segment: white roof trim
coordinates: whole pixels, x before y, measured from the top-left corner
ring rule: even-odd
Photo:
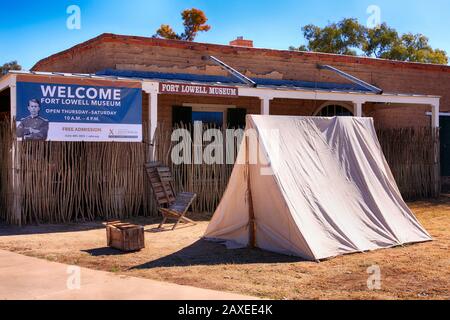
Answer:
[[[52,72],[32,71],[26,71],[20,70],[22,71],[10,71],[8,74],[30,75],[47,76],[71,77],[72,78],[85,78],[103,80],[115,80],[135,82],[138,81],[143,83],[144,79],[138,78],[128,78],[112,76],[102,76],[93,74],[73,73]]]

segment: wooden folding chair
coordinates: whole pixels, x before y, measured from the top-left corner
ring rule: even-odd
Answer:
[[[176,194],[173,185],[173,177],[169,168],[158,162],[152,162],[145,165],[146,171],[151,183],[155,199],[157,201],[159,208],[159,212],[163,215],[163,220],[158,228],[161,229],[168,220],[176,220],[172,230],[175,230],[179,223],[182,222],[196,224],[193,220],[187,218],[186,215],[189,209],[197,196],[197,194],[185,192]]]

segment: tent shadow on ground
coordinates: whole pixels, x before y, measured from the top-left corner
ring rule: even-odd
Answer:
[[[299,258],[286,256],[257,249],[241,249],[229,250],[224,245],[203,240],[199,240],[188,247],[167,256],[130,268],[130,270],[139,270],[166,267],[164,268],[195,266],[208,266],[234,264],[258,264],[263,263],[267,264],[304,262],[305,260]]]

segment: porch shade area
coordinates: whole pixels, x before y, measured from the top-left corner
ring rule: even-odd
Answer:
[[[431,237],[414,216],[402,198],[378,141],[372,118],[337,117],[333,118],[266,116],[247,116],[247,130],[256,130],[258,139],[244,139],[227,189],[205,234],[207,240],[225,242],[229,248],[247,247],[250,243],[254,215],[255,245],[259,248],[283,254],[296,256],[309,260],[320,260],[345,254],[368,251],[411,243],[429,241]],[[260,149],[258,160],[254,160],[255,143]]]

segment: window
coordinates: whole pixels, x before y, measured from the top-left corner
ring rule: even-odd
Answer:
[[[204,124],[213,125],[218,128],[219,128],[223,127],[224,121],[224,113],[222,112],[208,111],[193,111],[192,114],[192,122],[196,122],[200,121]]]
[[[235,106],[227,105],[189,104],[183,104],[183,106],[173,106],[172,111],[172,125],[175,127],[181,123],[186,124],[192,124],[199,121],[210,127],[224,128],[224,127],[237,129],[238,128],[245,128],[245,123],[247,111],[245,108],[236,108]]]
[[[353,116],[353,112],[348,108],[345,106],[337,104],[328,104],[324,106],[316,113],[316,116],[321,117],[326,117],[345,116]]]

